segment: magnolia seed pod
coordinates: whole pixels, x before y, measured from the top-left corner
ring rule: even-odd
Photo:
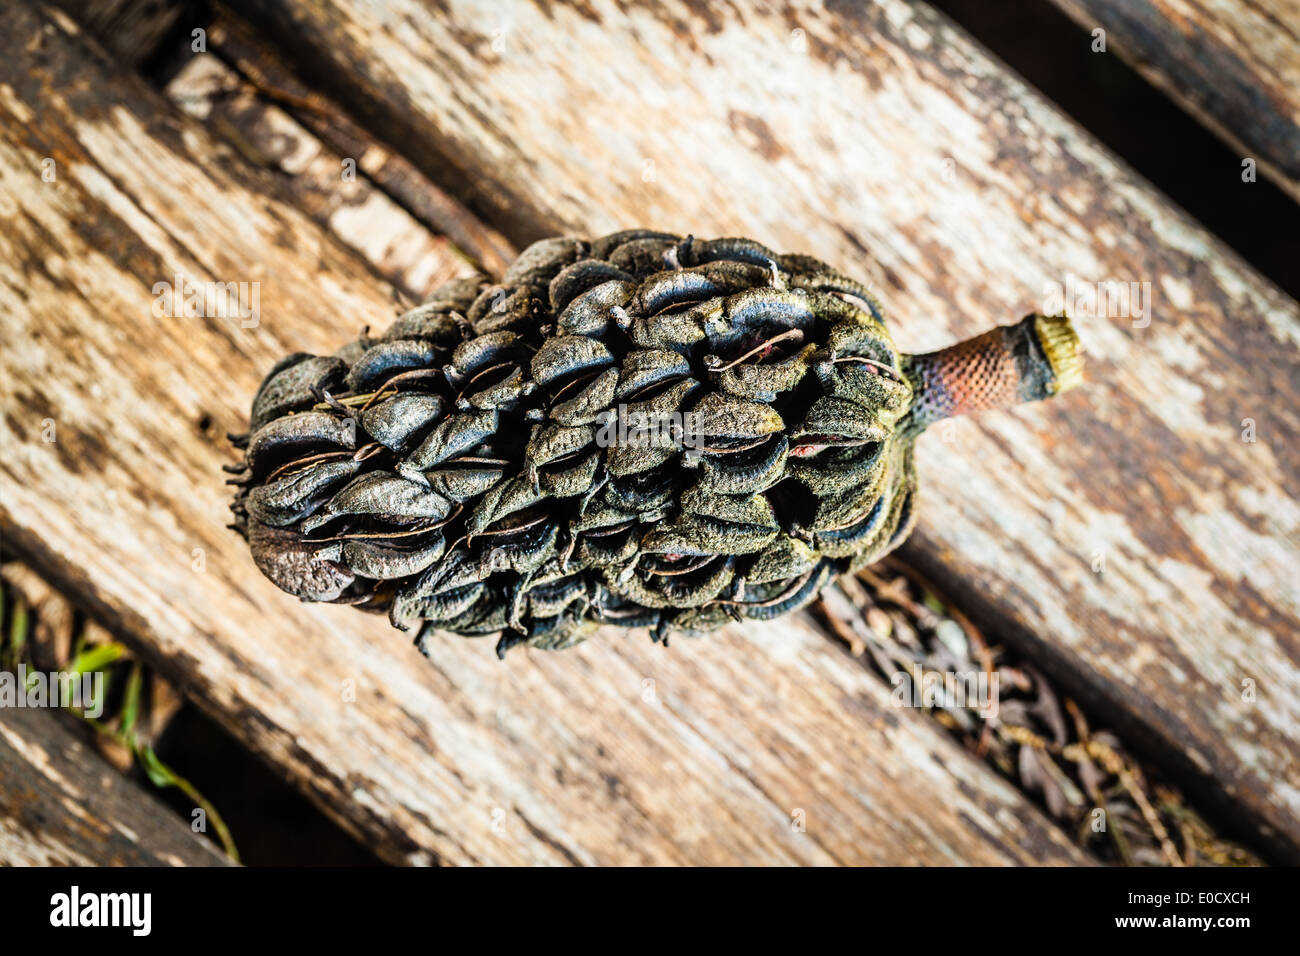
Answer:
[[[887,329],[884,312],[867,287],[804,255],[780,255],[747,238],[708,241],[636,229],[593,240],[551,239],[528,247],[497,283],[479,275],[448,282],[376,339],[358,340],[332,356],[293,355],[275,365],[254,398],[232,510],[259,569],[290,595],[384,612],[425,650],[436,633],[498,634],[498,654],[518,644],[550,649],[573,646],[602,624],[649,629],[654,638],[700,633],[734,620],[766,619],[804,607],[834,576],[872,564],[904,540],[916,519],[914,441],[929,425],[946,418],[1054,396],[1083,378],[1079,342],[1066,318],[1034,315],[929,355],[901,355]]]

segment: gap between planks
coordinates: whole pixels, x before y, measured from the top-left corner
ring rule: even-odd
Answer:
[[[1131,64],[1143,77],[1177,102],[1246,159],[1255,159],[1260,173],[1279,185],[1295,201],[1300,203],[1300,0],[1227,0],[1051,0],[1085,30],[1104,29],[1108,49]]]

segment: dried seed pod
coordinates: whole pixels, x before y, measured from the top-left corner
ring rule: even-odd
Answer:
[[[453,502],[462,503],[472,501],[501,481],[505,474],[506,463],[482,459],[457,459],[446,463],[446,467],[427,472],[423,475],[430,488]]]
[[[551,385],[574,376],[599,371],[614,363],[613,357],[606,346],[597,339],[581,335],[559,335],[547,339],[533,356],[531,363],[532,378],[541,385]]]
[[[572,379],[555,391],[552,405],[548,413],[550,418],[561,424],[573,426],[595,424],[603,412],[607,411],[615,396],[619,373],[617,369],[609,368],[593,374],[581,375]]]
[[[430,368],[438,355],[437,345],[422,339],[384,341],[374,345],[365,351],[349,370],[346,383],[353,392],[366,392],[404,371]]]
[[[282,527],[296,523],[310,516],[325,503],[340,484],[355,475],[363,463],[349,456],[342,459],[326,459],[310,463],[279,478],[253,488],[246,498],[247,511],[250,516],[268,526]]]
[[[377,441],[392,451],[400,453],[439,422],[445,407],[443,399],[437,394],[421,392],[408,392],[399,394],[361,410],[358,417],[364,430]]]
[[[330,413],[313,411],[287,415],[269,422],[253,433],[248,442],[245,457],[245,467],[248,472],[265,480],[268,473],[275,477],[275,470],[293,461],[305,462],[314,455],[334,453],[344,450],[351,451],[357,447],[357,432],[355,420]]]
[[[445,539],[439,534],[434,533],[423,545],[412,548],[398,548],[385,543],[360,539],[344,542],[341,558],[356,575],[377,580],[398,580],[407,578],[426,569],[445,552]]]
[[[317,513],[299,523],[301,530],[308,535],[337,519],[345,520],[366,518],[398,525],[429,524],[446,517],[452,504],[444,497],[414,481],[389,472],[371,471],[356,478],[326,502]]]
[[[808,255],[780,255],[750,239],[703,240],[635,229],[596,240],[550,239],[528,248],[497,285],[481,275],[449,282],[376,339],[360,339],[330,357],[296,354],[275,365],[255,396],[233,510],[258,567],[279,587],[304,599],[358,604],[416,632],[422,650],[439,629],[465,635],[499,634],[498,653],[518,645],[557,649],[582,641],[599,624],[649,628],[654,638],[708,631],[729,621],[769,618],[804,606],[837,574],[865,566],[901,543],[916,520],[913,443],[926,426],[942,417],[1046,397],[1076,384],[1081,375],[1078,344],[1066,319],[1034,316],[932,355],[902,356],[886,328],[883,310],[867,288]]]
[[[636,288],[633,277],[607,262],[588,258],[572,263],[561,270],[549,284],[548,293],[551,309],[556,314],[562,313],[577,297],[598,286],[617,281],[628,283],[632,292]]]
[[[617,323],[620,316],[627,318],[626,306],[631,300],[637,289],[635,282],[616,280],[611,280],[589,289],[572,300],[557,317],[557,328],[562,333],[595,336],[604,336],[612,320]]]
[[[318,393],[331,387],[347,373],[347,366],[342,360],[332,357],[313,356],[299,352],[281,361],[266,378],[255,397],[250,418],[250,431],[255,432],[270,422],[288,414],[309,409],[316,403]]]
[[[407,456],[403,463],[409,470],[424,471],[473,450],[495,434],[498,423],[498,413],[494,410],[480,410],[461,414],[454,414],[441,421],[416,449]]]
[[[425,340],[443,348],[454,347],[460,340],[460,331],[455,309],[446,307],[442,303],[428,302],[402,315],[383,335],[383,341],[406,340]]]

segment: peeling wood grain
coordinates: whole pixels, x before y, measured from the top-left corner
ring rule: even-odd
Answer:
[[[103,58],[21,3],[0,15],[4,39],[0,71],[0,333],[5,336],[0,419],[0,524],[8,542],[334,817],[389,861],[471,863],[1088,863],[1021,794],[963,752],[917,712],[893,707],[886,687],[814,631],[806,617],[662,649],[641,636],[610,634],[564,654],[522,653],[503,666],[485,643],[451,639],[435,644],[429,664],[386,622],[345,609],[289,601],[256,571],[240,538],[226,530],[228,495],[216,477],[233,453],[217,435],[244,426],[248,397],[270,363],[291,348],[327,352],[391,314],[390,290],[201,129],[133,80],[109,75]],[[177,272],[212,280],[261,279],[262,318],[254,329],[235,320],[154,318],[151,287]],[[57,158],[57,182],[39,177],[44,157]],[[47,418],[56,425],[57,441],[41,440]],[[802,809],[807,829],[791,826]]]
[[[359,171],[434,234],[444,238],[488,274],[501,274],[516,255],[513,247],[501,234],[470,214],[460,202],[435,184],[399,152],[380,142],[329,99],[302,83],[280,60],[280,52],[254,29],[218,4],[208,29],[209,49],[255,85],[262,96],[278,97],[299,124],[324,144],[323,148],[355,160]]]
[[[1120,56],[1247,158],[1256,158],[1260,170],[1300,202],[1300,0],[1052,0],[1086,30],[1106,29],[1108,51]]]
[[[1089,358],[1089,387],[1055,402],[954,425],[921,441],[920,547],[1006,623],[1132,721],[1208,785],[1225,787],[1259,837],[1300,855],[1300,371],[1298,308],[924,4],[887,0],[870,5],[625,3],[549,4],[374,2],[236,0],[236,6],[299,54],[301,69],[406,144],[407,155],[472,187],[473,201],[517,242],[557,231],[596,233],[640,224],[705,235],[749,234],[778,249],[810,252],[876,283],[905,349],[923,352],[1053,302],[1051,292],[1075,283],[1135,282],[1149,293],[1145,315],[1073,308]],[[1248,188],[1233,171],[1222,188]]]
[[[60,715],[39,709],[10,707],[0,709],[0,865],[37,866],[227,866],[231,862],[154,796],[116,770],[61,723]]]
[[[445,237],[436,236],[371,182],[353,157],[343,157],[327,147],[282,109],[267,102],[218,57],[210,54],[193,57],[166,86],[169,98],[218,137],[232,143],[251,164],[278,172],[282,190],[318,224],[372,265],[379,275],[402,290],[413,304],[423,299],[444,281],[471,270],[457,260],[457,252]]]

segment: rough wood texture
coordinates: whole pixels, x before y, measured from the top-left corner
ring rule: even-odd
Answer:
[[[13,545],[341,822],[388,860],[517,863],[1073,863],[1088,862],[1036,809],[915,711],[893,708],[888,689],[800,619],[662,649],[640,636],[610,635],[563,654],[523,653],[503,665],[485,643],[450,639],[434,644],[428,663],[384,622],[341,607],[296,605],[261,577],[238,536],[226,530],[228,496],[217,470],[234,457],[220,434],[242,426],[255,382],[277,357],[293,349],[328,351],[392,315],[389,289],[269,188],[271,184],[147,89],[118,75],[57,14],[47,23],[22,3],[0,15],[0,194],[8,197],[0,233],[0,331],[3,337],[0,525]],[[235,320],[154,318],[151,288],[178,271],[200,280],[261,280],[262,320],[254,329]],[[57,157],[58,181],[40,180],[44,157]],[[56,442],[41,439],[47,418],[56,425]]]
[[[0,711],[0,865],[38,866],[63,865],[90,866],[229,865],[229,860],[189,827],[171,808],[119,773],[61,723],[59,715],[38,709],[6,708]]]
[[[1300,202],[1300,0],[1052,0],[1085,29],[1105,28],[1108,50],[1132,63],[1141,73],[1247,157],[1256,158],[1261,169]]]
[[[499,4],[240,0],[236,4],[302,57],[301,68],[400,142],[408,155],[470,189],[477,207],[517,241],[559,231],[593,233],[640,224],[704,235],[749,234],[781,250],[809,252],[875,281],[907,352],[936,347],[1038,308],[1057,309],[1067,283],[1149,283],[1140,314],[1070,305],[1089,355],[1089,386],[1056,402],[956,424],[920,442],[921,526],[912,553],[952,582],[982,615],[1099,698],[1100,705],[1150,731],[1153,746],[1209,786],[1222,786],[1281,853],[1300,853],[1300,503],[1300,310],[926,6],[891,0],[828,11],[811,4]]]
[[[209,49],[257,87],[260,94],[290,107],[303,128],[336,154],[356,159],[359,171],[435,234],[448,240],[461,252],[490,274],[501,274],[517,253],[507,239],[467,211],[462,204],[419,171],[406,157],[378,142],[373,134],[317,90],[304,84],[281,59],[282,51],[243,21],[217,5],[208,29]]]
[[[125,64],[138,67],[146,63],[158,50],[167,36],[185,16],[192,14],[193,3],[189,0],[54,0],[57,4],[95,36]]]
[[[182,109],[202,122],[214,135],[234,145],[251,164],[278,172],[279,187],[291,202],[373,266],[377,273],[405,294],[413,305],[443,282],[469,269],[458,261],[455,251],[444,237],[435,235],[373,184],[352,157],[345,158],[327,147],[283,110],[264,99],[216,55],[194,57],[167,85],[167,95]]]

